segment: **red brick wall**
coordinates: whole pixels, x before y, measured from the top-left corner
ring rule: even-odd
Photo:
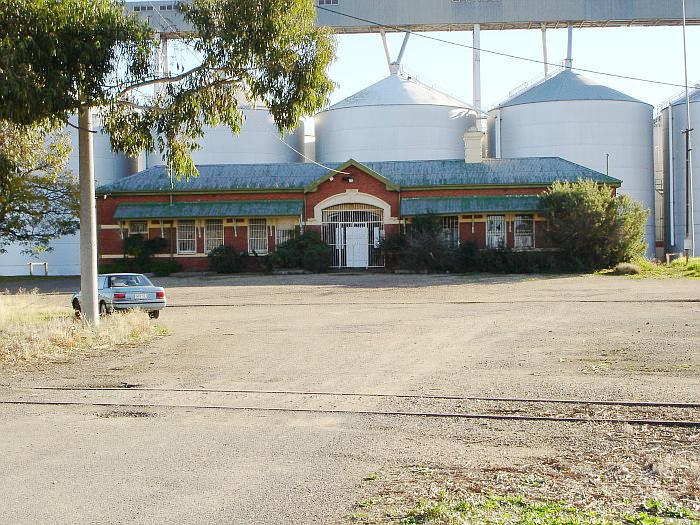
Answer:
[[[461,243],[473,242],[478,248],[482,249],[486,247],[485,222],[477,222],[473,223],[474,231],[472,234],[472,224],[463,222],[459,224],[460,240]]]
[[[236,224],[234,233],[234,225],[225,225],[224,230],[224,241],[225,245],[234,247],[239,252],[247,252],[247,227],[241,224]]]
[[[315,192],[306,193],[305,214],[305,219],[314,218],[314,207],[323,200],[336,195],[345,193],[349,189],[358,190],[358,192],[372,195],[388,203],[391,207],[391,217],[398,217],[399,213],[399,192],[387,189],[385,184],[374,177],[353,166],[351,166],[344,170],[350,175],[345,175],[337,174],[332,181],[328,180],[319,185]],[[353,177],[353,183],[344,181],[343,177]]]
[[[543,192],[548,188],[527,187],[522,188],[495,188],[473,189],[437,189],[417,190],[407,189],[401,191],[401,198],[424,197],[447,197],[470,196],[478,195],[483,196],[521,195],[536,195]]]

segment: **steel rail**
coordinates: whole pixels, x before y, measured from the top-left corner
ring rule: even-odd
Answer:
[[[391,305],[407,306],[456,305],[511,304],[515,305],[520,304],[652,304],[656,303],[671,304],[689,304],[700,303],[700,299],[643,299],[635,300],[579,299],[557,300],[519,300],[515,301],[493,300],[473,300],[429,302],[398,302],[394,301],[384,302],[343,302],[342,305],[359,306],[382,306]],[[186,304],[168,304],[167,308],[237,307],[276,306],[323,306],[336,305],[340,303],[326,302],[288,302],[286,303],[228,303]]]
[[[67,386],[59,387],[44,386],[36,387],[25,387],[25,389],[45,391],[134,391],[157,392],[210,393],[220,393],[272,395],[294,395],[340,397],[357,397],[436,400],[467,401],[478,401],[502,403],[557,404],[657,408],[684,408],[695,409],[700,408],[700,403],[667,402],[663,401],[641,401],[637,400],[627,401],[599,400],[556,398],[552,399],[544,398],[532,398],[469,396],[426,394],[407,394],[321,391],[275,390],[241,389],[172,388],[146,387],[125,383],[123,387],[71,387]]]
[[[593,418],[509,415],[437,412],[411,412],[332,409],[293,408],[281,407],[261,407],[216,405],[124,403],[109,402],[67,401],[37,401],[15,400],[1,400],[0,405],[68,406],[107,407],[124,407],[145,409],[160,408],[261,412],[320,414],[375,416],[439,418],[452,419],[517,421],[532,422],[550,422],[596,424],[621,424],[689,428],[700,428],[700,421],[684,420],[655,420],[612,418]]]

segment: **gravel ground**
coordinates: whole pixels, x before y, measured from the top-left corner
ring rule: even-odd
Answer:
[[[566,495],[588,490],[606,504],[650,494],[690,501],[700,471],[697,431],[604,425],[446,419],[326,413],[272,412],[179,408],[174,405],[365,410],[490,412],[700,419],[700,410],[630,410],[436,400],[281,394],[167,391],[174,388],[228,390],[303,391],[698,402],[700,383],[700,282],[677,280],[635,280],[613,277],[485,277],[352,274],[315,276],[249,276],[201,279],[162,278],[171,305],[159,320],[172,334],[144,348],[95,353],[87,359],[0,371],[0,399],[127,404],[123,406],[0,405],[0,478],[5,481],[0,523],[336,523],[345,521],[361,499],[378,498],[371,519],[381,520],[444,483],[464,492],[480,485],[496,492],[529,486],[526,477],[535,475],[539,489]],[[32,391],[35,386],[112,387],[125,383],[163,391]],[[576,476],[556,476],[579,465]],[[162,408],[125,406],[157,403]],[[67,281],[56,291],[64,294]]]

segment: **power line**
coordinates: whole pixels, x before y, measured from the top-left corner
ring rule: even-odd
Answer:
[[[317,9],[366,23],[374,26],[399,32],[409,33],[421,38],[455,46],[513,59],[543,65],[558,67],[558,64],[512,54],[472,46],[465,44],[443,39],[422,33],[416,32],[404,27],[388,25],[346,13],[327,8],[328,7],[317,6]],[[575,67],[570,68],[582,72],[648,83],[668,86],[685,88],[687,84],[680,84],[631,76]]]

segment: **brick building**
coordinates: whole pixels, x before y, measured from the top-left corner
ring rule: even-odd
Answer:
[[[618,189],[621,181],[560,158],[491,159],[470,163],[460,160],[439,160],[360,162],[353,160],[324,167],[313,163],[199,165],[200,177],[188,180],[170,180],[163,165],[153,167],[97,189],[99,263],[103,264],[123,257],[123,241],[126,236],[136,234],[167,239],[167,248],[156,257],[174,258],[187,270],[205,269],[208,263],[206,256],[213,248],[225,244],[242,251],[263,256],[291,237],[296,228],[317,230],[334,250],[334,266],[364,268],[384,266],[379,247],[380,239],[397,231],[413,217],[430,213],[441,217],[445,242],[454,246],[471,241],[482,248],[542,249],[546,223],[538,211],[538,196],[554,182],[589,179]]]

